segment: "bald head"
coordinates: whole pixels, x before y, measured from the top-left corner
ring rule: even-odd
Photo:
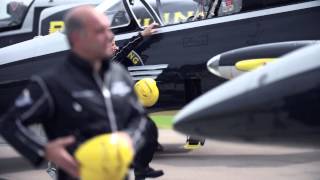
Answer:
[[[89,18],[95,14],[95,9],[91,6],[81,6],[70,10],[70,11],[66,16],[64,22],[65,22],[66,34],[70,44],[71,44],[72,47],[72,39],[71,37],[74,32],[83,32],[85,27],[85,23],[88,21],[88,17]]]
[[[109,21],[106,15],[98,11],[92,6],[81,6],[73,9],[67,14],[65,18],[66,32],[72,50],[82,56],[88,59],[100,59],[106,57],[112,56],[112,44],[113,34],[110,29]]]

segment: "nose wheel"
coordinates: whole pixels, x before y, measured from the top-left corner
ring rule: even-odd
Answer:
[[[195,149],[199,148],[205,144],[205,139],[203,138],[194,137],[190,136],[187,136],[186,143],[184,146],[185,149]]]

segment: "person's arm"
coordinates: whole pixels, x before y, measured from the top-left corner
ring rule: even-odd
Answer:
[[[38,165],[42,162],[45,155],[45,144],[39,140],[39,139],[27,126],[32,124],[39,123],[44,120],[49,118],[49,117],[53,112],[53,102],[51,97],[43,81],[39,78],[34,78],[36,79],[32,79],[28,86],[24,89],[19,97],[15,101],[14,105],[10,109],[0,120],[0,132],[7,142],[10,144],[20,153],[26,158],[30,160],[34,165]]]
[[[134,36],[128,40],[123,47],[120,47],[118,51],[117,50],[112,60],[113,61],[121,63],[127,56],[139,43],[143,41],[143,37],[140,32],[138,35]]]
[[[123,47],[119,48],[119,50],[117,51],[112,59],[113,61],[120,62],[124,60],[132,50],[136,48],[139,43],[143,41],[144,37],[148,37],[153,35],[153,34],[157,32],[156,26],[157,28],[158,26],[158,24],[156,23],[152,23],[152,24],[148,26],[141,32],[140,31],[138,35],[132,37],[130,40],[127,41]]]
[[[33,165],[38,166],[45,159],[53,162],[70,174],[75,177],[79,176],[77,163],[74,159],[67,151],[65,147],[71,144],[75,141],[73,136],[58,138],[49,142],[43,142],[27,127],[32,124],[41,123],[52,118],[54,111],[54,103],[49,91],[44,81],[39,77],[33,77],[27,87],[22,92],[20,96],[16,100],[14,104],[11,108],[0,120],[0,132],[7,142],[11,145],[21,154],[30,161]]]

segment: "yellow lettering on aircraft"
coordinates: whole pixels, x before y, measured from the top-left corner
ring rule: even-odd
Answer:
[[[50,24],[49,30],[49,34],[59,31],[62,31],[64,27],[64,25],[65,25],[63,21],[51,21]]]
[[[194,15],[194,11],[188,11],[188,17],[190,17]]]
[[[163,17],[164,24],[169,24],[170,20],[169,17],[170,19],[170,13],[165,13],[164,12]]]
[[[186,20],[187,18],[183,13],[179,12],[175,12],[174,15],[174,21],[175,23],[181,21],[182,20]]]
[[[181,12],[182,11],[178,11],[173,13],[167,12],[163,13],[163,18],[164,24],[174,24],[186,21],[188,17],[190,17],[194,15],[194,11],[188,11],[186,14]],[[65,25],[63,21],[51,21],[50,24],[49,30],[49,34],[59,31],[62,31]],[[138,23],[143,26],[147,26],[151,24],[152,21],[151,18],[145,18],[141,19],[138,19]]]
[[[164,24],[175,24],[186,21],[189,17],[193,16],[195,12],[193,11],[188,11],[187,13],[183,13],[180,11],[176,11],[178,12],[171,13],[167,12],[163,13],[163,20]],[[138,19],[139,24],[142,26],[146,26],[150,25],[152,21],[151,20],[150,18],[144,18],[142,19]]]
[[[174,15],[174,23],[177,23],[186,21],[188,17],[192,16],[194,12],[193,11],[189,11],[187,14],[187,16],[186,16],[181,12],[175,12]]]
[[[151,19],[149,18],[145,18],[143,22],[144,22],[143,25],[144,26],[148,26],[148,25],[152,23],[150,23]]]

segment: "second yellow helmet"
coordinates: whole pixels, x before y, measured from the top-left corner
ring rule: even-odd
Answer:
[[[150,107],[157,103],[157,102],[159,98],[159,90],[158,88],[155,80],[151,78],[145,78],[140,80],[135,84],[134,88],[141,104],[145,107]]]

